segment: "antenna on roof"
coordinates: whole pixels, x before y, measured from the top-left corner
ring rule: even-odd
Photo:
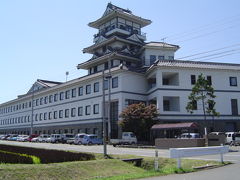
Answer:
[[[161,40],[163,43],[163,47],[164,47],[166,42],[164,41],[168,38],[166,37],[162,38]]]
[[[67,81],[67,80],[69,73],[67,70],[65,76],[66,74],[66,83]]]

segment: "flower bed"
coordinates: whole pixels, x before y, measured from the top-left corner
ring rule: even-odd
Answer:
[[[40,158],[41,163],[54,163],[72,161],[81,161],[94,160],[95,158],[95,156],[91,154],[83,153],[79,153],[63,151],[53,150],[41,149],[26,147],[15,146],[5,145],[0,145],[0,150],[4,151],[17,153],[31,155]]]

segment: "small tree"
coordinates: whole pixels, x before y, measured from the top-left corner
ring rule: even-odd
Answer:
[[[138,103],[140,104],[133,104],[129,106],[124,110],[122,112],[119,116],[123,119],[118,124],[122,127],[123,131],[127,131],[134,132],[138,139],[143,140],[149,140],[150,134],[150,129],[156,122],[154,121],[154,117],[155,118],[159,115],[157,109],[155,105],[151,104],[147,106],[143,103]]]
[[[206,114],[214,116],[218,116],[219,114],[220,113],[216,112],[215,106],[216,102],[213,100],[217,97],[214,94],[214,89],[209,82],[203,75],[202,73],[198,78],[194,86],[193,86],[191,94],[188,97],[189,101],[187,104],[186,108],[188,112],[193,113],[193,111],[197,109],[197,103],[199,100],[202,104],[203,113],[205,122],[206,124]]]

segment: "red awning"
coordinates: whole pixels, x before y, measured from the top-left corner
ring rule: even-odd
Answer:
[[[188,123],[179,123],[163,124],[156,124],[151,127],[152,130],[156,130],[171,129],[194,129],[198,128],[198,125],[196,123],[192,122]]]

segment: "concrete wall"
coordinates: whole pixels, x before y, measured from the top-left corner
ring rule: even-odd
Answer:
[[[157,149],[163,149],[176,148],[193,147],[201,147],[205,146],[205,139],[201,138],[195,139],[180,139],[164,138],[159,138],[155,139],[155,145]]]

